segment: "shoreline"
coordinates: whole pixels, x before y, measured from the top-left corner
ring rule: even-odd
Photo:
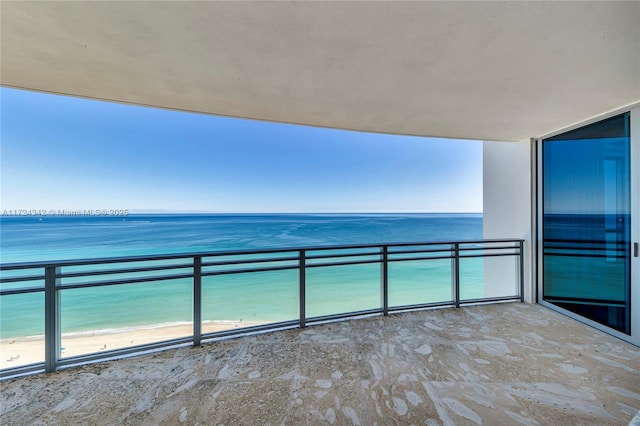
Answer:
[[[65,333],[61,335],[62,358],[88,354],[169,340],[193,335],[193,328],[192,323],[173,323],[167,324],[151,325],[113,329]],[[12,368],[35,363],[44,362],[44,335],[0,339],[0,369]],[[255,325],[263,324],[263,322],[229,321],[207,321],[202,323],[202,333],[208,333],[248,327]]]

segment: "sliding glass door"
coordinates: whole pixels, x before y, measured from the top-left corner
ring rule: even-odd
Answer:
[[[628,336],[632,335],[632,258],[633,254],[632,233],[632,183],[631,114],[626,113],[545,139],[541,140],[541,233],[542,245],[541,274],[543,302]]]

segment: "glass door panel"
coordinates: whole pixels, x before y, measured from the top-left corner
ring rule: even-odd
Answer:
[[[630,115],[627,113],[549,138],[542,141],[542,167],[543,213],[542,222],[543,254],[543,300],[626,334],[631,334],[631,240],[630,141]]]

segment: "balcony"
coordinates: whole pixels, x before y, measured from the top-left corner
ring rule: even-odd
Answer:
[[[420,311],[346,321],[230,339],[196,347],[188,347],[11,380],[0,383],[2,423],[8,425],[38,422],[50,424],[399,424],[628,424],[640,408],[640,349],[538,305],[515,303],[486,305]]]
[[[30,353],[14,354],[22,341],[2,338],[2,424],[22,424],[36,419],[46,423],[101,423],[144,424],[168,423],[283,424],[321,423],[336,424],[416,423],[439,424],[627,424],[640,408],[640,349],[537,305],[510,302],[522,301],[523,240],[483,240],[237,251],[2,265],[1,299],[4,310],[18,297],[37,296],[42,311],[44,334],[31,340]],[[88,320],[122,310],[128,299],[141,306],[165,282],[174,282],[186,295],[192,317],[170,334],[157,332],[157,328],[131,327],[114,331],[68,332],[69,315],[79,309]],[[249,277],[259,284],[273,273],[284,273],[282,285],[291,291],[267,300],[245,297]],[[280,313],[269,320],[217,322],[213,320],[224,304],[243,312],[262,304]],[[85,296],[106,291],[122,295],[119,305],[111,303],[94,313],[71,296],[79,291]],[[423,299],[404,292],[408,274],[425,274]],[[367,279],[345,286],[342,275],[333,273],[347,268],[362,272]],[[211,299],[225,283],[242,284],[237,294],[226,293],[228,300]],[[323,273],[337,282],[337,292],[317,291]],[[497,289],[490,277],[512,283]],[[16,376],[58,370],[55,374]],[[173,295],[172,304],[180,305],[182,298]]]
[[[228,258],[203,253],[185,257],[91,260],[85,262],[2,265],[0,300],[3,312],[0,367],[2,424],[42,423],[291,423],[626,424],[640,407],[639,349],[535,305],[490,302],[535,301],[536,279],[544,275],[533,249],[522,255],[522,241],[504,256],[470,245],[433,246],[420,253],[391,253],[382,246],[361,248],[369,254],[357,259],[346,247],[337,259],[304,249],[278,253],[230,254]],[[165,2],[3,2],[2,86],[184,111],[379,133],[483,140],[483,236],[524,238],[528,248],[545,244],[532,228],[539,227],[545,186],[541,184],[541,138],[629,111],[637,123],[640,102],[640,5],[636,2],[598,2],[586,7],[579,2],[471,2],[339,3],[201,2],[184,5]],[[70,315],[77,311],[97,321],[105,315],[117,327],[131,303],[143,311],[147,295],[173,279],[181,297],[163,306],[181,312],[180,327],[160,338],[141,327],[136,334],[112,333],[108,343],[103,325],[79,332]],[[288,297],[253,300],[231,298],[215,301],[217,279],[266,276],[282,274]],[[319,274],[338,268],[359,268],[366,281],[336,280],[368,297],[357,306],[349,305],[339,286],[323,308],[313,287]],[[434,266],[445,279],[420,298],[402,297],[395,268],[406,263],[424,272]],[[139,290],[139,295],[90,309],[78,300],[126,288]],[[28,352],[16,352],[10,329],[26,321],[35,324]],[[275,318],[252,319],[253,305],[274,303],[287,308]],[[632,125],[632,183],[638,183],[638,126]],[[222,325],[214,312],[220,307],[243,308],[242,316]],[[631,313],[637,325],[638,261],[633,265]],[[78,333],[98,340],[80,346]],[[47,171],[55,162],[47,161],[41,169]],[[98,362],[139,355],[106,364]]]
[[[45,371],[184,345],[198,346],[204,342],[237,335],[299,327],[351,318],[439,307],[522,300],[523,272],[523,240],[480,240],[474,241],[430,242],[329,246],[217,252],[6,264],[0,266],[0,300],[4,309],[0,349],[4,355],[0,363],[0,378]],[[495,288],[484,282],[493,269],[508,284]]]

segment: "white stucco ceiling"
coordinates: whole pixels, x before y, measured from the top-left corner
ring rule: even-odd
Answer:
[[[548,132],[640,100],[640,2],[174,2],[80,2],[76,1],[26,2],[1,1],[1,85],[6,86],[205,113],[377,132],[474,139],[519,140]]]

